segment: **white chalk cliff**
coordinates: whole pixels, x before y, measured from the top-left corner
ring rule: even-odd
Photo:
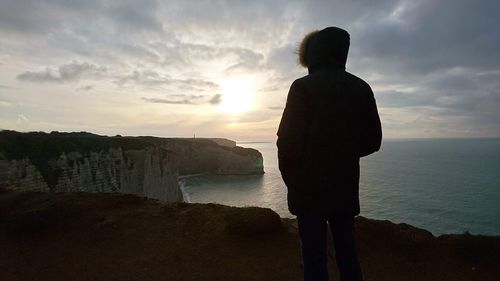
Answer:
[[[259,151],[239,147],[222,146],[208,139],[171,139],[148,137],[106,137],[83,133],[22,133],[11,131],[0,131],[0,187],[19,190],[55,192],[68,191],[97,192],[115,192],[138,195],[170,202],[180,202],[183,198],[178,182],[178,175],[205,173],[218,174],[263,174],[262,156]]]

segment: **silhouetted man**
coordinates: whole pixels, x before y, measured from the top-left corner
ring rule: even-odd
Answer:
[[[341,280],[363,280],[355,244],[354,217],[360,213],[359,198],[359,158],[380,150],[382,135],[381,126],[373,93],[369,85],[361,79],[345,71],[345,67],[350,41],[349,35],[345,30],[335,27],[329,27],[319,31],[312,32],[303,39],[299,51],[300,64],[308,68],[309,74],[294,81],[291,86],[277,135],[279,166],[284,181],[288,189],[288,206],[291,213],[297,216],[304,263],[304,279],[317,281],[328,280],[326,245],[326,231],[328,223],[333,236],[337,264],[340,272]]]

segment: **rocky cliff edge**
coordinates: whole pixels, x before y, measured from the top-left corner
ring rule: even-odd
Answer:
[[[302,280],[302,264],[295,220],[281,218],[271,210],[253,207],[239,208],[213,204],[162,203],[158,201],[129,195],[106,193],[69,193],[17,192],[0,188],[0,280],[16,281],[21,280],[152,280]],[[500,237],[479,236],[467,234],[433,236],[430,232],[405,224],[399,224],[359,217],[356,221],[358,247],[365,280],[402,281],[466,280],[497,281],[500,274]],[[331,272],[336,272],[333,251],[330,249],[329,263]],[[338,280],[338,276],[334,273],[331,280]]]

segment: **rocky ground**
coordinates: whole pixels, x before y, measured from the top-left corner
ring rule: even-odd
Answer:
[[[22,193],[0,189],[0,281],[27,280],[273,280],[301,280],[302,268],[296,224],[295,220],[283,219],[269,209],[255,208],[238,208],[212,204],[165,204],[131,195],[75,193]],[[359,217],[357,221],[359,248],[365,280],[429,281],[434,280],[500,280],[500,237],[490,237],[465,234],[434,237],[430,232],[407,225],[368,219]],[[336,271],[333,254],[330,261],[332,272]],[[335,272],[331,280],[338,280]]]

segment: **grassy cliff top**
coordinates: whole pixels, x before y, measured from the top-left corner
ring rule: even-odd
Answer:
[[[153,146],[161,146],[170,142],[182,143],[201,147],[206,146],[210,146],[231,151],[240,155],[250,155],[261,156],[260,152],[254,149],[237,147],[228,147],[219,145],[209,139],[165,138],[146,136],[131,137],[129,136],[104,136],[86,132],[53,132],[49,133],[41,132],[20,132],[8,130],[2,130],[0,133],[0,159],[21,159],[25,158],[46,160],[58,157],[64,152],[68,152],[75,151],[84,153],[91,152],[107,151],[113,147],[120,147],[124,150],[142,149]]]
[[[239,208],[213,204],[167,204],[130,195],[112,194],[65,193],[22,193],[0,189],[0,275],[3,280],[256,280],[301,280],[302,268],[296,224],[295,220],[281,219],[272,210],[252,207]],[[359,251],[365,280],[458,280],[497,280],[500,275],[500,237],[475,236],[467,234],[435,236],[428,232],[408,225],[368,219],[359,217],[356,221]],[[331,269],[336,272],[332,256],[330,256]]]

